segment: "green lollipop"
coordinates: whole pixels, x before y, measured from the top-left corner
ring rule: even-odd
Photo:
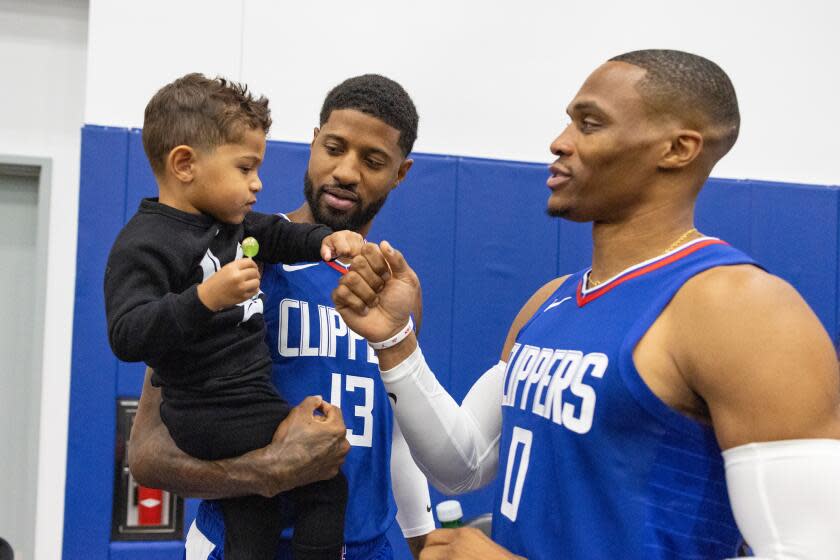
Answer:
[[[241,243],[241,245],[244,256],[252,258],[258,254],[259,248],[259,243],[255,238],[251,237],[246,237]]]

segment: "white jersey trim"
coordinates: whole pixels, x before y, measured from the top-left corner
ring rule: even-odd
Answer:
[[[215,549],[216,545],[209,540],[197,527],[194,520],[188,532],[185,544],[185,551],[186,553],[185,560],[207,560]]]
[[[593,287],[587,289],[588,281],[592,268],[587,269],[583,276],[581,290],[581,295],[583,296],[601,289],[623,276],[636,270],[647,266],[670,256],[698,243],[709,241],[720,241],[718,237],[705,236],[692,240],[668,252],[631,266],[623,270],[617,274]]]

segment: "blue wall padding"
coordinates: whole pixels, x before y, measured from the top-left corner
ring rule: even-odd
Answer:
[[[423,315],[420,337],[430,367],[443,372],[441,382],[448,381],[452,345],[451,340],[456,228],[456,183],[458,175],[458,159],[450,157],[417,154],[414,158],[414,163],[405,180],[389,197],[388,201],[375,220],[368,239],[376,242],[386,239],[404,253],[420,279],[424,296]]]
[[[304,144],[272,141],[268,143],[264,162],[259,173],[263,181],[263,189],[258,195],[256,210],[269,213],[274,212],[288,212],[298,208],[304,200],[303,191],[303,179],[309,155],[309,146]]]
[[[507,330],[518,311],[534,291],[557,274],[558,221],[545,216],[545,208],[548,191],[545,182],[547,174],[546,167],[542,165],[469,159],[461,159],[458,170],[458,193],[456,215],[456,248],[452,346],[453,350],[450,389],[454,398],[460,401],[472,385],[475,376],[498,362]]]
[[[559,231],[557,269],[556,276],[565,275],[584,268],[591,262],[592,243],[591,234],[591,223],[577,223],[564,220],[557,220]]]
[[[152,170],[149,164],[142,145],[141,130],[133,129],[128,132],[129,141],[128,152],[127,185],[125,212],[125,218],[126,222],[134,215],[143,197],[157,196],[157,188]]]
[[[709,179],[698,197],[696,208],[696,225],[700,231],[724,239],[733,246],[749,253],[751,248],[751,233],[752,183],[747,181],[740,181],[727,179]]]
[[[107,257],[112,242],[123,223],[123,208],[125,203],[128,135],[125,130],[87,127],[82,132],[81,183],[79,206],[76,290],[73,329],[72,371],[70,391],[68,448],[63,549],[63,558],[92,559],[107,558],[109,537],[114,468],[116,359],[111,352],[107,338],[102,281]]]
[[[170,560],[184,557],[183,543],[179,541],[165,541],[161,542],[115,542],[110,544],[110,560]]]
[[[753,185],[751,254],[771,272],[792,283],[809,303],[832,335],[836,335],[837,331],[838,205],[838,190],[819,187],[765,183]]]
[[[498,360],[506,333],[519,308],[538,287],[556,276],[581,269],[589,264],[591,252],[590,225],[551,219],[545,215],[547,166],[527,163],[417,154],[413,168],[377,217],[369,240],[387,239],[405,254],[421,279],[425,302],[421,341],[427,359],[453,397],[462,399],[478,375]],[[142,385],[144,366],[117,362],[107,343],[102,291],[105,259],[118,230],[135,211],[141,197],[154,195],[156,187],[143,151],[139,131],[88,126],[83,130],[76,298],[74,328],[64,546],[64,558],[90,560],[148,558],[163,560],[181,558],[180,544],[109,543],[113,476],[115,398],[119,396],[138,396]],[[838,333],[838,219],[840,204],[838,188],[718,179],[711,179],[697,202],[697,226],[705,233],[718,236],[749,253],[772,272],[791,282],[805,297],[835,340]],[[309,152],[309,145],[271,141],[261,173],[264,186],[256,209],[266,212],[293,211],[303,202],[302,183]],[[467,518],[492,509],[492,491],[484,490],[460,498]],[[196,501],[187,501],[186,525],[194,516]],[[397,543],[399,558],[408,558],[404,545]],[[443,497],[433,491],[435,503]],[[388,534],[398,540],[396,528]]]

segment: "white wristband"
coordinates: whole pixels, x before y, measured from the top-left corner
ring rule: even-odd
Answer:
[[[374,350],[383,350],[395,346],[407,337],[414,329],[414,324],[410,315],[407,324],[394,335],[384,341],[376,342],[368,341],[369,346]]]

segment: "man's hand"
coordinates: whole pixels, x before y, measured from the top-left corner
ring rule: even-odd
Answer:
[[[353,259],[348,273],[344,275],[332,295],[337,310],[351,329],[368,340],[376,342],[388,339],[406,325],[410,312],[419,300],[420,283],[416,275],[406,262],[400,252],[393,248],[386,240],[379,245],[369,243],[364,246],[360,255]]]
[[[279,425],[270,444],[264,448],[253,452],[261,455],[258,464],[261,496],[270,497],[289,489],[336,476],[351,446],[346,438],[346,429],[340,409],[331,405],[317,395],[307,398],[290,412],[286,419]],[[317,410],[323,415],[314,415]]]
[[[359,234],[355,232],[347,230],[342,230],[333,233],[323,239],[321,249],[321,255],[323,260],[328,262],[340,257],[349,258],[357,256],[365,244],[364,238]]]
[[[309,397],[296,407],[278,427],[269,445],[240,456],[216,461],[205,461],[189,456],[176,446],[159,415],[161,398],[160,389],[151,385],[152,370],[147,369],[142,393],[132,430],[128,451],[130,470],[138,482],[146,486],[165,489],[186,497],[217,499],[258,494],[269,496],[306,484],[335,476],[350,447],[346,439],[346,431],[340,409],[333,407],[318,397]],[[317,409],[323,416],[314,414]]]
[[[425,545],[427,535],[423,535],[416,537],[410,537],[406,538],[407,545],[412,556],[415,560],[418,560],[423,549]]]
[[[478,529],[465,527],[456,529],[438,529],[427,535],[426,544],[420,555],[420,560],[508,560],[520,558],[495,543]]]
[[[204,282],[198,285],[198,297],[207,308],[213,311],[218,311],[240,303],[249,299],[258,293],[260,282],[260,273],[257,265],[251,258],[235,259],[223,267]]]

